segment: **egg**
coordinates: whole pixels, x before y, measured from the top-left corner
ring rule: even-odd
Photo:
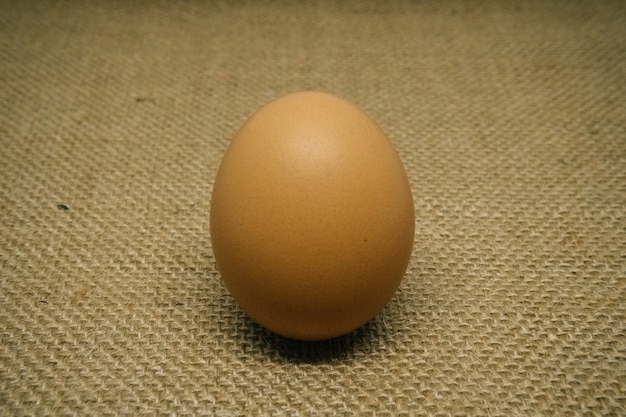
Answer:
[[[352,102],[326,92],[306,91],[282,96],[261,107],[240,128],[229,143],[215,177],[210,206],[210,235],[217,268],[227,289],[243,311],[259,324],[282,336],[304,340],[321,340],[343,335],[361,326],[376,316],[393,297],[406,272],[414,240],[414,205],[409,182],[402,162],[389,139],[374,120]]]

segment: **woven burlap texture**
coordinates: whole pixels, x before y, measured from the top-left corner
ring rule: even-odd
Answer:
[[[296,2],[104,1],[2,1],[0,5],[0,415],[282,415],[447,416],[470,415],[618,416],[626,414],[626,5],[620,1],[425,2],[413,1]],[[415,200],[416,226],[414,250],[406,276],[394,300],[368,325],[342,338],[316,343],[295,342],[273,335],[247,319],[224,288],[213,259],[208,224],[212,181],[230,137],[251,112],[278,95],[305,89],[327,90],[351,99],[373,116],[388,134],[406,166]]]

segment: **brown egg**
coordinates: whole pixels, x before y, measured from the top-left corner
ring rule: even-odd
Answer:
[[[414,234],[414,208],[409,182],[400,158],[382,130],[370,117],[354,104],[331,94],[319,92],[298,92],[281,97],[262,107],[248,119],[235,135],[224,156],[215,179],[210,210],[210,230],[215,259],[226,286],[241,308],[255,321],[278,334],[295,339],[316,340],[338,336],[354,330],[374,317],[392,298],[405,273],[412,249]]]

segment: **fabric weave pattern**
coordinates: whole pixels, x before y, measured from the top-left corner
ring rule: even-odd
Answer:
[[[626,414],[626,8],[622,1],[425,2],[417,1],[220,2],[180,1],[4,1],[0,1],[0,415],[298,415],[429,416],[492,415],[618,416]],[[208,223],[212,180],[230,137],[251,112],[278,95],[307,88],[331,91],[355,102],[380,122],[406,165],[416,205],[415,245],[408,271],[395,299],[372,322],[343,338],[307,344],[280,338],[255,325],[241,312],[223,286],[212,255]]]

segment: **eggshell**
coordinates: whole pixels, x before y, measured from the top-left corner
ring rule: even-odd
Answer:
[[[274,100],[261,108],[248,119],[234,136],[222,160],[215,179],[210,209],[210,229],[214,256],[225,285],[239,305],[251,318],[272,331],[290,338],[312,340],[331,338],[354,330],[374,317],[393,297],[407,268],[414,238],[414,207],[409,182],[400,158],[382,130],[369,116],[351,102],[327,93],[310,91],[290,94]]]

